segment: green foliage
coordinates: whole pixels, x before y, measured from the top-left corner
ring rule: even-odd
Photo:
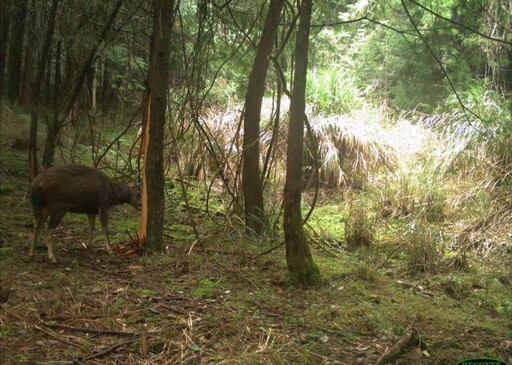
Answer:
[[[117,43],[109,47],[102,49],[100,53],[108,67],[111,79],[112,87],[120,91],[126,88],[126,91],[133,91],[137,90],[141,91],[145,88],[144,84],[148,70],[147,59],[132,53],[133,51],[130,49],[131,45],[121,43]],[[135,82],[126,83],[126,78],[128,77]]]
[[[0,260],[3,260],[14,257],[14,251],[12,247],[7,246],[4,246],[0,247]]]
[[[238,217],[231,215],[230,195],[218,179],[218,171],[228,171],[234,200],[239,197],[240,153],[238,122],[247,80],[267,2],[226,2],[221,6],[187,0],[181,2],[178,20],[173,29],[172,69],[166,159],[169,176],[186,178],[167,190],[166,235],[172,255],[139,258],[143,270],[136,273],[140,288],[125,291],[125,275],[116,275],[132,269],[131,259],[102,261],[105,289],[89,291],[88,275],[94,280],[98,259],[88,254],[84,266],[73,260],[70,273],[48,276],[40,285],[18,286],[0,337],[13,337],[12,318],[27,321],[31,312],[58,313],[66,318],[93,318],[138,331],[142,327],[151,331],[151,342],[159,342],[143,361],[151,361],[154,348],[166,356],[200,362],[251,363],[348,362],[345,351],[335,352],[345,341],[363,343],[369,338],[378,338],[384,348],[404,332],[405,324],[413,317],[428,340],[462,339],[460,329],[469,321],[488,336],[474,341],[477,351],[501,351],[496,344],[510,332],[510,265],[494,256],[487,258],[474,247],[508,244],[512,159],[512,103],[505,70],[511,66],[505,45],[489,41],[463,27],[457,27],[408,2],[396,0],[336,2],[318,1],[315,24],[334,23],[366,15],[373,20],[313,28],[308,92],[313,129],[319,142],[321,183],[323,200],[309,222],[318,235],[311,235],[325,285],[308,292],[288,286],[282,250],[268,251],[266,236],[256,245],[244,238]],[[140,100],[147,69],[147,7],[140,10],[101,51],[96,75],[99,82],[107,72],[120,110],[126,100]],[[126,119],[92,113],[61,131],[62,157],[89,164],[116,135]],[[0,222],[9,246],[0,248],[2,263],[18,260],[16,246],[25,246],[31,230],[21,230],[18,222],[27,220],[29,207],[16,188],[27,180],[10,181],[23,168],[12,168],[2,152],[0,197],[7,206]],[[423,3],[443,16],[499,38],[509,26],[510,18],[499,3],[448,0]],[[75,22],[60,25],[56,36],[64,38],[66,53],[79,60],[95,34],[90,31],[102,22],[89,14],[105,14],[97,2],[88,2]],[[30,120],[24,112],[2,105],[1,146],[12,149],[26,145]],[[275,157],[265,197],[272,206],[272,222],[279,223],[285,162]],[[128,165],[131,137],[121,138],[106,156],[105,166]],[[454,362],[452,342],[432,353],[432,362]],[[282,120],[275,149],[277,157],[285,156],[287,122]],[[290,59],[294,33],[279,58],[287,78],[291,75]],[[429,53],[425,41],[444,66],[459,95],[454,96],[437,61]],[[16,268],[29,281],[37,270],[22,260]],[[155,297],[165,286],[165,300],[145,301],[149,311],[140,311],[141,297]],[[318,282],[318,269],[297,273],[300,281]],[[279,47],[292,12],[289,6],[280,24]],[[407,5],[423,39],[416,34],[402,7]],[[217,165],[205,147],[205,134],[222,166]],[[269,149],[269,129],[262,131],[261,151]],[[418,362],[417,353],[404,353],[404,362]],[[74,9],[67,6],[58,19],[64,23]],[[217,103],[230,105],[206,110],[200,107]],[[110,309],[95,317],[98,303]],[[397,284],[397,275],[401,281],[420,279],[420,283]],[[224,148],[232,143],[235,148],[229,158]],[[75,306],[61,300],[71,293]],[[150,321],[159,320],[166,336]],[[272,241],[279,241],[281,232],[276,228]],[[343,237],[355,250],[344,250]],[[267,91],[273,89],[271,66]],[[112,210],[126,222],[124,211]],[[17,354],[19,362],[34,360]],[[488,271],[495,267],[504,269],[500,274]],[[427,114],[408,113],[412,108]],[[424,299],[433,292],[436,300]],[[22,206],[23,213],[11,213]],[[469,238],[461,244],[465,232]]]
[[[333,115],[348,113],[355,108],[362,106],[363,101],[360,96],[361,92],[357,88],[355,79],[341,65],[328,68],[321,68],[308,74],[307,87],[306,93],[309,103],[314,106],[313,112],[316,114]]]
[[[454,114],[447,127],[450,135],[450,146],[456,146],[459,141],[465,141],[458,153],[452,155],[457,159],[453,161],[460,168],[461,164],[473,163],[472,170],[477,171],[482,168],[481,175],[490,176],[494,183],[508,186],[512,183],[511,179],[512,163],[512,112],[512,100],[491,90],[491,85],[484,82],[479,83],[471,82],[465,91],[459,93],[459,97],[470,112]],[[447,103],[447,108],[452,108],[460,107],[459,98],[451,97]],[[478,160],[485,160],[487,164],[474,164]]]
[[[424,217],[427,222],[439,223],[444,221],[446,217],[446,211],[445,204],[446,198],[444,193],[441,189],[436,189],[436,185],[430,185],[432,188],[424,198],[422,213]]]
[[[5,338],[10,337],[11,333],[12,333],[12,329],[8,326],[2,326],[2,328],[0,330],[0,337],[1,337]]]
[[[7,194],[11,193],[11,192],[15,191],[14,187],[12,185],[8,184],[0,184],[0,195]]]
[[[395,0],[377,2],[356,2],[331,13],[319,5],[318,22],[335,22],[367,16],[376,22],[361,26],[364,21],[352,23],[338,27],[327,27],[319,31],[312,46],[311,60],[318,75],[329,74],[331,69],[342,75],[344,80],[349,80],[350,88],[345,84],[340,89],[343,97],[346,90],[358,96],[364,94],[367,100],[401,109],[430,112],[440,105],[445,105],[444,98],[453,93],[445,77],[449,77],[456,90],[462,91],[467,90],[467,83],[486,83],[481,71],[487,69],[492,77],[492,89],[510,91],[504,80],[510,63],[507,51],[496,42],[491,42],[468,29],[476,29],[485,34],[494,33],[496,38],[505,38],[501,30],[496,31],[495,24],[510,24],[512,19],[495,4],[487,4],[487,14],[483,15],[481,6],[473,7],[470,2],[441,1],[429,3],[426,7],[446,18],[465,24],[468,28],[455,27],[446,20],[413,4],[408,4]],[[328,106],[327,100],[332,93],[329,82],[323,82],[324,93],[315,93],[317,100]],[[414,24],[421,33],[420,38],[405,11],[404,6],[408,9]]]
[[[136,290],[135,288],[135,293],[140,296],[153,296],[157,295],[157,292],[151,289],[141,288],[137,288]]]

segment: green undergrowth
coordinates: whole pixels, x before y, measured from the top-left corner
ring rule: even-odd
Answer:
[[[461,186],[436,184],[401,179],[398,185],[392,184],[385,193],[370,185],[367,190],[321,197],[306,227],[310,245],[321,274],[321,284],[308,290],[293,285],[288,275],[280,227],[259,239],[245,236],[240,217],[226,211],[219,196],[204,197],[203,184],[192,179],[186,183],[186,193],[176,181],[167,181],[164,241],[167,253],[144,256],[106,255],[101,232],[97,232],[92,247],[84,248],[81,242],[87,242],[87,220],[85,215],[68,214],[55,236],[58,265],[47,263],[45,246],[39,247],[33,260],[27,258],[30,243],[32,215],[27,190],[24,154],[10,152],[2,155],[3,169],[0,184],[18,187],[0,195],[1,241],[0,253],[2,306],[0,312],[0,344],[3,349],[20,349],[0,356],[1,363],[56,361],[94,352],[121,341],[118,337],[107,343],[104,334],[95,336],[72,332],[73,348],[65,342],[48,339],[46,324],[65,324],[72,327],[97,328],[138,334],[137,341],[101,359],[112,363],[181,363],[249,364],[284,364],[375,363],[384,350],[394,344],[412,327],[418,333],[418,342],[403,352],[398,362],[423,364],[456,363],[464,358],[491,356],[509,360],[511,355],[506,340],[512,337],[512,279],[511,256],[502,245],[487,253],[471,248],[475,244],[483,245],[480,236],[466,227],[481,226],[482,207],[490,207],[493,198],[487,191],[463,196]],[[128,241],[138,228],[137,214],[128,205],[112,209],[109,224],[114,245]],[[507,243],[508,236],[487,229],[486,234]],[[63,328],[50,333],[60,339],[69,334]]]

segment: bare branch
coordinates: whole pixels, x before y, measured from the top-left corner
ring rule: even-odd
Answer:
[[[435,53],[430,46],[427,40],[423,36],[418,28],[407,7],[405,0],[401,0],[402,5],[408,17],[418,36],[422,41],[425,47],[429,52],[436,62],[440,68],[449,85],[457,99],[458,103],[459,103],[467,121],[468,125],[472,127],[476,131],[481,134],[483,134],[481,130],[474,126],[471,121],[468,114],[469,113],[476,117],[477,119],[481,120],[483,119],[466,106],[461,98],[458,93],[442,62]]]

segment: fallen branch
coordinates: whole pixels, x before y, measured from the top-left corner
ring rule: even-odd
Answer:
[[[274,246],[269,249],[258,254],[253,256],[252,259],[254,259],[265,255],[268,254],[284,245],[285,245],[285,241],[282,241],[282,242]]]
[[[381,365],[389,363],[395,360],[399,356],[401,352],[405,350],[416,342],[417,342],[417,331],[411,327],[408,327],[405,334],[392,346],[387,349],[380,357],[374,365]]]
[[[87,333],[93,333],[98,334],[109,335],[130,336],[128,337],[136,336],[137,334],[129,332],[120,331],[106,330],[90,328],[85,328],[66,326],[68,325],[54,324],[46,323],[42,323],[47,327],[51,328],[64,329],[78,332]]]

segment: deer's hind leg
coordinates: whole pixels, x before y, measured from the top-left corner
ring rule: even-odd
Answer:
[[[51,213],[49,223],[49,228],[47,237],[46,242],[48,249],[48,257],[52,263],[56,263],[57,260],[54,254],[54,250],[52,236],[55,229],[60,223],[68,210],[64,207],[60,209],[56,209]]]
[[[43,209],[38,210],[35,214],[35,219],[33,232],[33,236],[32,240],[31,247],[29,254],[30,257],[34,257],[35,245],[36,247],[37,240],[41,230],[43,227],[49,216],[49,214],[48,210],[43,208]]]

